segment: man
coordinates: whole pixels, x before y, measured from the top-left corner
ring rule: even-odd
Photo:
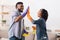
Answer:
[[[21,16],[21,14],[23,11],[24,7],[23,2],[18,2],[17,1],[16,6],[17,11],[13,12],[11,15],[10,25],[9,34],[9,40],[25,40],[23,36],[22,37],[24,26],[24,24],[22,23],[24,23],[22,18],[27,14],[28,8],[26,10]]]

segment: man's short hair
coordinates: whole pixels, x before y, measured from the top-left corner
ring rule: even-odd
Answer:
[[[18,2],[16,4],[16,9],[18,4],[23,4],[23,2]]]

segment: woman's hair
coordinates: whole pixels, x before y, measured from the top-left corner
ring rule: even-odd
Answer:
[[[41,14],[42,18],[44,18],[46,22],[48,18],[48,11],[44,9],[40,9],[42,10],[41,13],[42,11],[42,16]]]

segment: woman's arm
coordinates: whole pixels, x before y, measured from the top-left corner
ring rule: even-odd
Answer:
[[[23,14],[18,16],[18,17],[15,18],[14,22],[16,22],[20,20],[24,17],[25,17],[26,13],[27,14],[29,6],[25,11],[24,13],[23,11]]]
[[[39,18],[38,20],[34,20],[30,15],[30,10],[28,8],[27,17],[33,24],[39,24],[39,20],[40,22]]]
[[[30,10],[28,8],[27,17],[32,23],[33,19],[30,15]]]

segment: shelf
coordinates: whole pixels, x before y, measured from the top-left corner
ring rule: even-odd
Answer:
[[[0,12],[0,14],[10,14],[7,12]]]

